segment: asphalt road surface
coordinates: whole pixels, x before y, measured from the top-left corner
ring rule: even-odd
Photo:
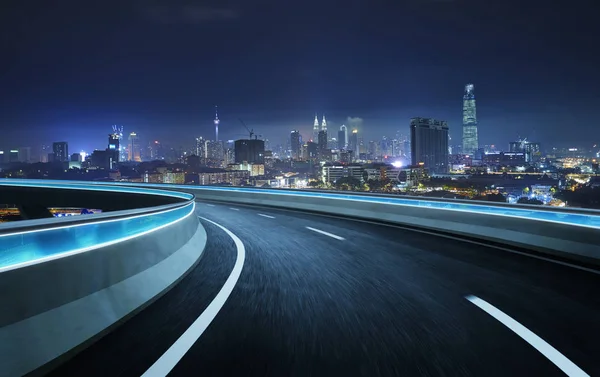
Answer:
[[[51,373],[57,376],[156,376],[169,372],[169,376],[563,376],[600,375],[600,275],[574,268],[457,240],[381,225],[302,213],[237,205],[199,203],[197,212],[208,233],[208,245],[198,266],[174,288],[149,307]],[[243,244],[242,251],[227,230]]]

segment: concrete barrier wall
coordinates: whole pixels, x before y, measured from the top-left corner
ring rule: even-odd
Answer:
[[[291,193],[284,195],[280,193],[271,193],[267,190],[260,192],[245,192],[241,190],[222,190],[203,187],[198,189],[188,188],[177,189],[196,194],[197,198],[202,199],[254,205],[261,205],[281,208],[303,210],[369,220],[381,221],[455,234],[549,254],[582,262],[600,265],[600,229],[592,226],[583,226],[511,216],[509,211],[507,215],[492,215],[465,211],[451,210],[365,201],[359,196],[353,201],[350,194],[345,200],[317,196],[296,196]]]
[[[403,196],[379,194],[309,190],[271,189],[157,184],[121,183],[112,183],[118,186],[148,187],[196,194],[197,198],[246,204],[256,204],[281,208],[304,210],[377,221],[382,221],[454,234],[548,254],[585,263],[600,265],[600,211],[585,209],[559,208],[501,203]]]
[[[186,207],[185,214],[163,226],[125,238],[121,241],[71,254],[59,254],[51,260],[20,266],[0,272],[0,372],[0,376],[18,376],[30,373],[41,374],[84,348],[158,298],[187,274],[198,262],[204,250],[207,236],[195,213],[195,204],[191,202],[174,205]],[[115,232],[115,239],[131,233],[131,228],[116,226],[112,220],[108,225],[114,230],[122,230],[122,234]],[[117,223],[132,217],[140,218],[140,213],[127,217],[116,211]],[[99,221],[91,214],[87,219],[92,223]],[[78,231],[88,226],[79,223]],[[100,222],[105,223],[107,219],[104,213]],[[38,221],[50,226],[47,219]],[[150,207],[147,212],[156,213]],[[100,225],[89,224],[94,228]],[[3,240],[0,236],[0,247]]]

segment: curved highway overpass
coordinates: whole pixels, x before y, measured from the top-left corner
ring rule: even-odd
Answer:
[[[421,209],[415,204],[390,211],[372,202],[360,204],[319,193],[321,202],[307,202],[298,195],[282,199],[289,208],[252,190],[227,190],[174,187],[196,195],[196,214],[207,233],[206,246],[199,261],[170,289],[131,318],[50,370],[39,370],[52,376],[185,376],[189,375],[342,376],[583,376],[600,374],[600,364],[597,360],[600,305],[600,278],[594,258],[600,258],[597,214],[585,211],[546,211],[523,207],[502,208],[502,213],[462,217],[463,203],[443,202],[445,210],[428,201]],[[425,220],[416,226],[386,213],[396,212],[415,220],[418,214],[406,212],[413,207]],[[365,211],[372,211],[386,220],[385,224],[369,218]],[[464,227],[439,231],[452,220]],[[473,229],[474,237],[466,237],[466,228]],[[534,247],[524,248],[524,240],[530,240]],[[347,217],[349,209],[356,212],[354,217]],[[313,212],[300,211],[310,205]],[[500,229],[499,222],[511,223]],[[436,210],[434,217],[427,210]]]

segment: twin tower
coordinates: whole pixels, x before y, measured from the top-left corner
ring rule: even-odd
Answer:
[[[319,131],[323,131],[327,132],[327,122],[325,116],[323,115],[322,121],[320,125],[319,124],[318,116],[315,114],[314,124],[313,129],[313,140],[318,140],[318,135]]]

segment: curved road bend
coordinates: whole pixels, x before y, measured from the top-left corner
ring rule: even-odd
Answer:
[[[181,359],[174,360],[170,376],[545,376],[571,376],[600,375],[600,363],[598,359],[600,324],[600,275],[528,257],[464,242],[386,226],[273,209],[222,204],[198,203],[198,215],[222,225],[242,240],[245,252],[243,268],[232,292],[212,322]],[[198,266],[174,288],[139,314],[51,373],[52,376],[139,376],[145,373],[178,340],[215,299],[234,269],[239,252],[232,238],[218,226],[202,219],[209,236],[207,248]]]

